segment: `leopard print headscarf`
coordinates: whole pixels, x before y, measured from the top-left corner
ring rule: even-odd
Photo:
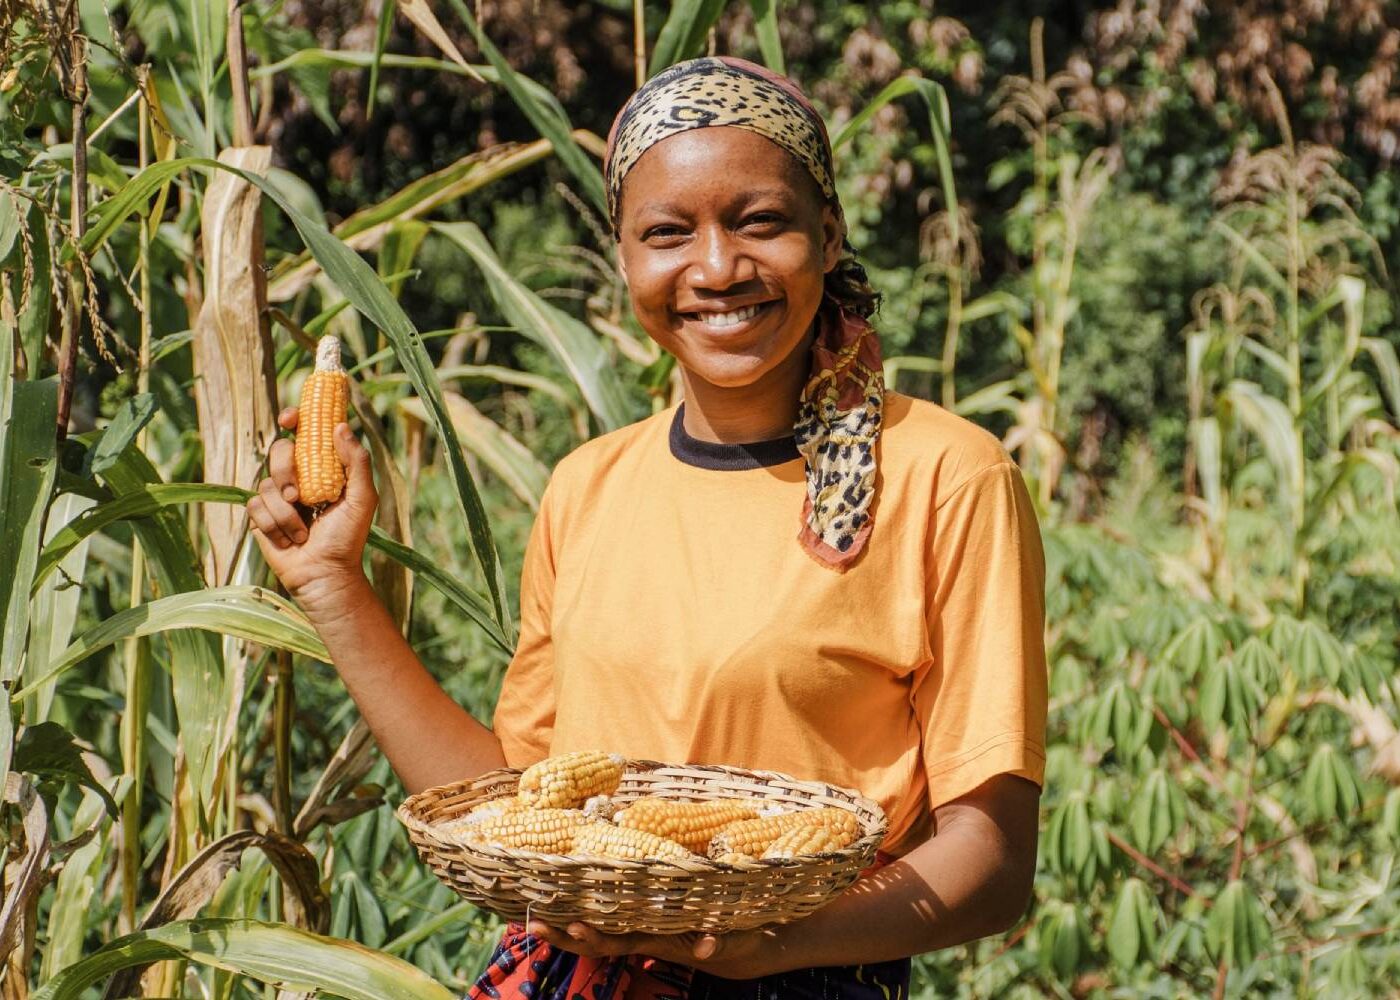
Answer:
[[[827,295],[818,311],[809,379],[802,392],[794,434],[797,447],[805,462],[806,491],[798,539],[805,550],[823,566],[842,572],[858,558],[870,535],[877,479],[876,445],[881,428],[884,390],[878,336],[866,319]],[[608,207],[615,235],[618,229],[622,187],[626,175],[651,146],[677,132],[712,126],[737,126],[764,136],[795,157],[811,174],[823,194],[840,216],[830,142],[820,115],[792,81],[752,62],[728,57],[704,57],[680,63],[655,76],[633,95],[612,123],[605,162]]]

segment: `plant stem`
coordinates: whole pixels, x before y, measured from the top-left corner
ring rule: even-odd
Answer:
[[[1109,829],[1106,836],[1110,842],[1136,863],[1170,885],[1177,891],[1189,897],[1195,897],[1199,895],[1189,884],[1165,869],[1134,848],[1120,836]]]
[[[274,769],[273,806],[279,832],[289,837],[293,836],[293,816],[291,786],[292,773],[291,752],[291,732],[295,711],[295,696],[290,652],[279,648],[273,661],[274,703],[273,719]]]
[[[646,81],[646,48],[644,0],[634,0],[633,8],[634,28],[634,60],[635,82],[636,87],[640,88]]]
[[[246,53],[241,11],[242,0],[228,0],[227,58],[232,96],[233,146],[247,146],[253,144],[254,127],[249,92]]]
[[[956,357],[962,317],[963,296],[962,281],[962,271],[960,263],[956,261],[948,270],[949,308],[942,355],[942,404],[945,409],[952,410],[956,400],[955,373]]]
[[[121,873],[122,903],[118,925],[124,934],[136,928],[136,904],[140,878],[142,785],[145,768],[145,748],[149,669],[149,648],[147,639],[132,637],[125,642],[125,706],[121,727],[122,768],[134,783],[122,806]],[[138,226],[139,310],[140,342],[138,352],[137,393],[147,392],[149,388],[151,330],[151,286],[149,270],[150,230],[144,221]],[[143,66],[138,69],[140,103],[138,109],[138,163],[142,170],[148,165],[150,157],[150,112],[144,97],[149,69]],[[145,560],[139,537],[132,538],[130,602],[134,607],[144,600]],[[136,439],[138,450],[145,450],[148,431],[143,427]]]
[[[72,44],[75,56],[71,70],[73,168],[71,176],[70,226],[75,252],[81,253],[81,242],[86,230],[88,165],[87,151],[86,116],[88,94],[86,60],[86,41],[78,31],[76,2],[71,5],[73,27]],[[78,342],[82,323],[84,280],[82,267],[75,264],[67,281],[72,305],[63,328],[59,354],[59,390],[56,433],[60,443],[66,436],[73,396]]]

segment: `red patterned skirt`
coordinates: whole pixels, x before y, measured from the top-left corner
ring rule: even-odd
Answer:
[[[750,980],[721,979],[680,964],[639,956],[594,959],[563,951],[527,933],[522,924],[511,922],[486,968],[468,993],[466,1000],[496,1000],[522,997],[531,1000],[797,1000],[908,1000],[911,964],[908,958],[885,962],[801,969]],[[891,860],[881,855],[865,875]]]

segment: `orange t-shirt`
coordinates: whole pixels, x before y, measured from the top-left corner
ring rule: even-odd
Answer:
[[[890,819],[885,851],[901,855],[927,836],[930,811],[1004,772],[1043,782],[1047,687],[1043,637],[1044,556],[1033,509],[1017,467],[991,434],[933,404],[888,392],[878,454],[880,483],[867,550],[844,574],[822,567],[796,541],[805,488],[802,462],[790,440],[746,446],[705,443],[684,434],[676,407],[587,443],[557,465],[530,537],[522,574],[520,642],[504,681],[493,724],[510,765],[521,767],[550,754],[592,748],[674,763],[713,763],[768,769],[857,789],[880,803]]]

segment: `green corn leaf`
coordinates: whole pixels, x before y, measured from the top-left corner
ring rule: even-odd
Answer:
[[[374,45],[366,102],[366,119],[372,117],[374,112],[377,92],[378,77],[388,38],[393,26],[396,3],[385,0],[381,4],[376,26]]]
[[[1400,844],[1400,786],[1390,790],[1384,801],[1381,817],[1380,828],[1384,834],[1392,843]]]
[[[275,593],[260,587],[245,585],[213,588],[161,598],[120,611],[86,631],[52,662],[42,676],[11,697],[16,702],[35,688],[58,677],[89,656],[125,638],[182,629],[195,629],[242,638],[274,648],[285,649],[329,663],[329,656],[312,626],[295,606]]]
[[[549,470],[539,462],[523,444],[497,423],[483,414],[464,397],[449,391],[444,395],[461,441],[478,457],[533,511],[537,511],[549,478]],[[405,410],[422,419],[421,401],[407,398],[399,404]]]
[[[452,1000],[453,994],[408,963],[357,944],[325,937],[284,925],[237,919],[203,919],[176,922],[116,939],[60,973],[31,995],[32,1000],[80,1000],[88,989],[121,969],[163,960],[186,960],[223,969],[295,992],[321,992],[348,1000]]]
[[[493,617],[490,605],[484,598],[469,588],[456,576],[444,569],[441,563],[395,540],[376,526],[372,528],[368,544],[409,569],[419,578],[432,585],[461,611],[480,626],[498,647],[508,654],[513,652],[513,642],[502,630]]]
[[[497,256],[482,231],[471,222],[435,223],[433,227],[468,253],[486,278],[494,298],[507,318],[520,333],[545,347],[578,387],[589,407],[605,429],[613,430],[629,422],[627,401],[612,361],[598,336],[584,324],[541,298],[511,275]]]
[[[18,382],[13,379],[12,328],[0,321],[0,453],[0,572],[0,682],[10,691],[24,669],[30,625],[30,587],[42,541],[43,519],[57,474],[56,444],[57,382],[53,380]],[[14,734],[14,721],[9,704],[0,706],[0,784],[8,773]]]
[[[1370,356],[1379,376],[1378,383],[1387,401],[1394,419],[1400,419],[1400,359],[1393,344],[1386,339],[1366,337],[1361,339],[1361,346]]]
[[[219,728],[226,712],[228,689],[234,678],[225,673],[222,651],[215,636],[195,630],[177,630],[165,633],[171,652],[171,675],[175,710],[193,784],[203,804],[213,795],[214,768],[211,762]],[[201,560],[190,537],[186,522],[176,510],[159,510],[132,523],[160,594],[198,593],[204,586]],[[120,498],[160,482],[160,475],[147,457],[133,445],[124,450],[101,476],[110,493]],[[94,439],[84,436],[85,443]]]
[[[432,362],[423,346],[420,335],[389,290],[364,260],[319,224],[297,211],[272,183],[261,177],[209,159],[191,159],[152,164],[139,173],[98,211],[99,219],[84,242],[103,239],[169,175],[191,166],[229,170],[256,186],[287,215],[323,270],[354,307],[386,335],[432,417],[434,428],[445,446],[444,450],[460,507],[466,519],[475,554],[491,597],[494,617],[505,632],[511,631],[509,612],[505,602],[505,585],[485,511],[464,459],[447,411]]]
[[[84,539],[118,521],[134,518],[139,526],[152,515],[169,508],[189,503],[225,502],[243,504],[254,494],[249,490],[216,484],[156,483],[142,486],[87,510],[54,534],[40,556],[35,585],[36,590],[52,570]],[[376,526],[371,528],[368,545],[400,563],[437,589],[472,620],[482,627],[493,641],[508,654],[512,651],[512,644],[492,617],[490,604],[455,576],[445,571],[438,562],[395,540]]]
[[[96,831],[95,835],[75,850],[65,861],[57,877],[51,912],[47,922],[48,938],[43,947],[39,981],[46,982],[63,969],[78,962],[82,957],[89,913],[102,883],[102,874],[108,851],[116,844],[111,823],[104,819],[105,805],[96,793],[85,795],[74,814],[73,831]],[[113,797],[119,804],[130,791],[133,782],[129,776],[123,775],[113,781]]]
[[[1217,219],[1211,221],[1211,227],[1225,237],[1236,251],[1237,251],[1263,275],[1276,290],[1285,296],[1289,294],[1289,284],[1283,274],[1271,263],[1251,240],[1224,222]]]
[[[11,770],[34,775],[41,792],[49,799],[51,812],[54,804],[50,789],[55,793],[63,784],[75,784],[92,790],[101,800],[109,815],[115,820],[118,816],[117,804],[106,788],[97,780],[75,744],[73,735],[56,722],[48,721],[26,727],[14,749]]]
[[[1293,419],[1286,405],[1278,399],[1267,394],[1257,383],[1234,379],[1227,388],[1226,395],[1241,423],[1255,435],[1275,473],[1278,494],[1288,509],[1296,509],[1304,503],[1305,498],[1294,494],[1293,485],[1301,475],[1303,459],[1293,433]]]
[[[771,69],[780,74],[786,74],[784,56],[778,26],[778,8],[781,0],[750,0],[755,23],[755,32],[764,63]]]
[[[118,521],[147,517],[167,508],[194,502],[215,502],[244,503],[254,494],[241,488],[210,484],[166,483],[141,483],[113,499],[89,508],[64,526],[52,536],[40,555],[33,585],[35,591],[63,558],[85,539]]]
[[[51,249],[46,224],[29,225],[33,263],[33,276],[29,299],[25,309],[18,317],[19,342],[27,362],[29,380],[37,380],[42,373],[43,366],[40,362],[53,304],[53,278],[56,271],[51,262]],[[42,216],[38,205],[30,208],[30,218],[37,220]],[[8,371],[13,362],[7,362],[4,367]]]
[[[714,26],[726,5],[725,0],[676,0],[671,4],[670,13],[659,34],[652,52],[649,74],[653,76],[672,65],[701,54],[709,31]]]
[[[450,0],[452,6],[474,34],[479,47],[497,73],[500,83],[533,126],[553,145],[555,154],[580,184],[584,193],[600,213],[607,215],[607,202],[602,172],[572,137],[572,126],[563,107],[553,95],[541,88],[526,86],[524,78],[516,73],[481,28],[465,3],[460,0]]]
[[[92,474],[101,474],[112,466],[150,420],[158,407],[154,395],[150,393],[141,393],[126,400],[119,406],[116,414],[101,436],[88,452],[85,472]]]
[[[934,143],[944,204],[948,211],[949,235],[953,245],[957,246],[960,238],[960,223],[956,187],[951,158],[951,124],[949,106],[946,91],[936,82],[916,76],[901,76],[892,81],[864,108],[850,119],[832,138],[833,150],[837,149],[855,135],[880,109],[891,101],[915,92],[922,97],[928,110],[929,124]]]

